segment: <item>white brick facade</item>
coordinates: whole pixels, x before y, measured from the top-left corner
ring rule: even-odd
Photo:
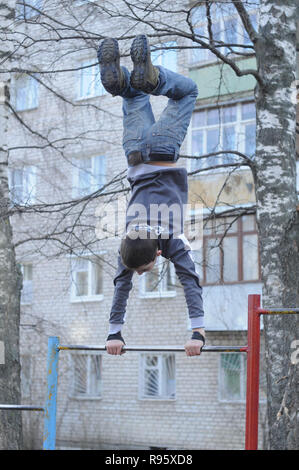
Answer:
[[[127,353],[119,358],[102,353],[102,396],[98,399],[79,399],[70,397],[72,376],[68,351],[60,352],[57,424],[57,447],[65,448],[125,449],[159,447],[174,449],[240,449],[244,447],[245,425],[245,402],[222,402],[219,398],[219,373],[220,361],[218,353],[204,354],[199,358],[187,358],[184,353],[176,353],[176,398],[172,400],[139,399],[140,370],[138,353]],[[30,148],[36,139],[14,120],[10,135],[12,147],[29,146],[11,153],[11,167],[23,162],[37,166],[37,202],[70,201],[72,197],[72,158],[105,155],[107,181],[127,167],[122,147],[121,98],[106,95],[78,101],[78,75],[75,71],[56,74],[54,87],[56,94],[63,94],[74,106],[49,92],[46,88],[39,86],[38,107],[21,113],[22,118],[36,131],[43,135],[49,135],[52,142],[57,138],[74,137],[64,145],[63,156],[43,139],[39,139],[40,149]],[[62,344],[104,344],[107,335],[109,315],[112,299],[118,240],[97,241],[94,234],[92,250],[104,257],[103,286],[103,299],[98,301],[71,302],[70,295],[71,280],[69,247],[52,241],[45,245],[35,240],[16,249],[20,263],[29,262],[33,264],[33,303],[22,307],[21,332],[21,354],[26,360],[24,373],[27,388],[23,398],[24,403],[44,404],[46,393],[46,377],[47,337],[58,335]],[[123,334],[127,344],[183,345],[189,336],[187,310],[182,288],[177,286],[177,296],[170,298],[144,299],[139,296],[138,278],[135,274],[133,290],[130,295]],[[12,220],[16,241],[36,234],[36,238],[56,224],[59,214],[17,216]],[[41,448],[43,420],[39,412],[24,412],[25,444],[27,448]],[[68,55],[62,54],[73,46],[67,42],[56,46],[62,58],[55,67],[61,69],[76,68],[76,63],[90,57],[96,61],[96,40],[89,49]],[[207,344],[246,345],[246,332],[207,331]],[[118,23],[92,14],[88,24],[104,36],[109,34]],[[177,53],[179,72],[188,75],[188,58],[185,50]],[[86,209],[86,220],[95,225],[94,211],[100,200],[96,198]],[[153,99],[155,114],[159,114],[167,102],[165,97]],[[122,51],[128,53],[129,44],[120,43]],[[129,58],[125,57],[121,62],[131,68]],[[187,138],[182,148],[182,154],[187,154]],[[70,218],[74,219],[78,211],[75,207]],[[86,139],[88,131],[95,139]],[[47,53],[41,56],[47,64]],[[49,50],[49,63],[54,54]]]

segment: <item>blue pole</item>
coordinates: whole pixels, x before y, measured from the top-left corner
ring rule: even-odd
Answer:
[[[48,340],[47,374],[47,394],[45,408],[44,425],[43,448],[45,450],[55,450],[56,432],[56,414],[57,394],[58,376],[59,338],[57,337],[49,337]]]

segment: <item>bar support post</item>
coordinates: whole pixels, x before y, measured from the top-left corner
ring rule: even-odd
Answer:
[[[59,339],[58,337],[49,337],[48,342],[47,372],[47,394],[45,407],[44,424],[43,449],[46,450],[55,450],[56,432],[56,416],[57,394],[58,377]]]
[[[245,444],[245,450],[257,450],[258,446],[258,426],[259,404],[259,373],[260,351],[260,315],[258,311],[260,307],[260,295],[248,295],[248,337],[247,360],[247,379],[246,402],[246,421]]]

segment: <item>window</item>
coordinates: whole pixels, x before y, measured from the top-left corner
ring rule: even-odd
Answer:
[[[21,390],[22,398],[29,398],[31,395],[31,380],[32,382],[31,373],[31,357],[28,355],[21,355]]]
[[[75,398],[97,398],[101,397],[102,381],[102,360],[101,355],[94,353],[93,354],[87,353],[73,353],[71,356],[71,361],[72,365],[71,369],[73,373],[71,391],[71,396]]]
[[[245,154],[249,157],[253,157],[255,153],[255,106],[253,102],[247,102],[216,108],[210,108],[194,112],[192,118],[192,156],[199,156],[216,152],[228,150],[239,151]],[[242,162],[241,158],[228,153],[210,157],[201,160],[191,159],[191,171],[232,162]]]
[[[16,4],[16,19],[19,20],[30,19],[40,14],[39,12],[34,9],[41,10],[43,6],[43,0],[18,0]]]
[[[92,59],[84,61],[80,64],[81,68],[79,71],[79,80],[78,99],[83,99],[90,98],[103,95],[107,93],[101,82],[100,78],[100,74],[99,65],[93,65],[96,59]]]
[[[170,49],[177,46],[177,43],[173,41],[174,42],[169,42],[161,44],[161,47],[165,47],[167,49],[157,50],[153,49],[151,52],[151,56],[152,62],[155,65],[160,65],[174,72],[178,71],[177,70],[177,54],[176,49]]]
[[[36,79],[32,76],[25,74],[20,75],[16,76],[13,82],[13,87],[12,100],[16,111],[21,111],[33,109],[38,107],[38,83]]]
[[[220,401],[245,401],[246,395],[246,355],[239,353],[220,353],[220,363],[219,386],[219,397]]]
[[[82,257],[71,260],[71,301],[100,300],[103,296],[103,274],[102,265],[99,261],[92,258]]]
[[[21,293],[21,304],[31,304],[33,300],[33,268],[32,264],[23,264],[25,265],[21,265],[21,269],[23,276],[23,287]]]
[[[158,354],[156,355],[141,355],[141,374],[140,397],[142,399],[146,398],[151,399],[175,399],[175,356],[172,354]]]
[[[25,166],[21,168],[10,169],[9,174],[9,183],[11,199],[13,203],[18,204],[32,204],[35,202],[36,190],[36,167],[32,166]]]
[[[249,45],[251,44],[250,38],[244,28],[241,20],[234,6],[229,2],[220,2],[211,5],[210,13],[212,25],[211,28],[215,46],[220,43],[230,44]],[[191,18],[195,34],[198,38],[206,43],[209,43],[209,37],[207,15],[205,4],[193,8]],[[209,49],[192,49],[190,60],[192,64],[201,62],[217,60],[217,58]],[[246,8],[249,14],[252,23],[255,29],[257,28],[257,1],[247,1]],[[227,55],[237,52],[248,52],[248,49],[236,46],[228,47],[225,46],[217,48],[220,53]]]
[[[90,3],[94,3],[98,0],[75,0],[75,2],[77,5],[81,5]]]
[[[105,183],[105,156],[97,156],[85,158],[73,158],[73,197],[83,197],[88,195],[100,189]]]
[[[201,251],[193,251],[197,270],[202,280],[203,284],[230,284],[234,283],[258,281],[260,278],[260,264],[258,250],[258,237],[256,223],[254,215],[242,216],[236,220],[232,217],[214,219],[203,223],[203,243]]]
[[[167,260],[163,261],[162,257],[158,257],[156,262],[152,270],[141,275],[140,280],[140,293],[142,297],[147,297],[151,298],[156,297],[168,297],[176,295],[175,284],[175,272],[173,263]]]

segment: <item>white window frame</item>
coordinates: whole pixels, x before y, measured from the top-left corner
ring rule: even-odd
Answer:
[[[156,353],[150,354],[140,354],[139,369],[139,400],[160,401],[170,401],[172,402],[176,400],[176,359],[175,354],[169,353]],[[145,373],[146,369],[153,369],[158,370],[158,392],[156,396],[151,395],[147,395],[145,389]],[[166,360],[169,356],[173,357],[174,373],[174,389],[173,396],[166,395],[165,390],[167,377],[165,376],[166,372],[165,364]],[[158,357],[158,362],[157,366],[148,366],[146,363],[146,357]]]
[[[102,353],[96,351],[92,352],[88,351],[79,351],[77,352],[73,352],[69,355],[71,376],[71,381],[69,393],[69,398],[80,400],[102,400],[103,380],[102,376],[103,368]],[[76,394],[75,387],[75,356],[87,356],[86,383],[86,387],[87,391],[86,394]],[[100,388],[99,395],[92,394],[90,390],[91,386],[91,357],[99,357],[100,377]]]
[[[203,140],[203,150],[202,155],[209,153],[207,150],[207,132],[210,130],[219,129],[219,146],[222,147],[224,140],[224,128],[235,126],[235,134],[237,141],[234,148],[228,150],[234,150],[245,154],[246,144],[245,131],[247,125],[251,125],[256,123],[255,118],[242,119],[242,105],[251,104],[255,104],[249,97],[248,99],[231,103],[224,103],[218,106],[210,106],[196,109],[193,113],[192,117],[198,112],[207,112],[210,110],[216,109],[221,113],[223,108],[227,107],[236,106],[236,121],[224,123],[221,118],[219,123],[211,125],[206,125],[197,127],[193,127],[193,122],[191,121],[189,136],[189,154],[193,155],[192,143],[193,131],[203,131],[204,135]],[[223,164],[223,159],[230,158],[226,153],[215,157],[215,162],[210,163],[213,157],[196,161],[192,164],[192,158],[188,163],[188,171],[192,172],[198,169],[202,170],[210,166],[219,165]],[[212,169],[204,171],[204,175],[210,174],[227,172],[227,167],[222,168]],[[233,157],[233,162],[238,162],[243,161],[242,157],[235,156]],[[249,170],[247,166],[241,166],[238,170],[239,171]],[[192,175],[195,178],[201,176],[202,172]],[[245,137],[239,142],[241,136]],[[216,149],[215,152],[219,151],[221,149]],[[195,167],[197,161],[198,168]]]
[[[86,196],[100,189],[105,185],[106,177],[106,155],[93,155],[95,156],[72,158],[73,171],[72,176],[72,198],[78,198]],[[79,177],[81,168],[79,166],[79,161],[89,159],[91,163],[90,178],[90,184],[88,192],[81,191],[79,183]],[[102,182],[98,181],[96,176],[97,160],[101,162],[101,170],[102,174],[101,176]]]
[[[21,167],[17,167],[9,168],[8,177],[11,201],[16,204],[22,204],[20,205],[28,204],[30,205],[36,203],[37,183],[37,170],[36,166],[32,165],[24,165]],[[16,185],[14,182],[16,173],[18,171],[22,172],[22,180],[21,184]],[[14,197],[14,193],[17,187],[20,194],[20,198]]]
[[[228,403],[246,403],[246,371],[247,359],[245,354],[240,352],[241,353],[221,353],[219,356],[218,379],[218,401]],[[221,357],[225,355],[234,355],[232,356],[238,355],[240,358],[240,369],[239,373],[240,389],[240,394],[239,398],[227,398],[223,397],[223,375],[225,372],[221,366]]]
[[[81,5],[85,5],[89,3],[97,3],[98,0],[75,0],[76,5],[81,6]]]
[[[43,4],[44,4],[43,0],[17,0],[16,7],[16,19],[20,21],[27,20],[40,15],[40,13],[33,9],[29,7],[30,4],[31,5],[41,10],[43,9]],[[28,6],[26,6],[23,4],[27,4]]]
[[[94,58],[87,58],[89,59],[84,59],[79,62],[80,70],[78,70],[77,79],[78,84],[77,91],[77,100],[84,100],[106,95],[107,93],[101,82],[99,64],[93,65],[90,69],[82,68],[90,66],[95,63],[96,59]],[[86,73],[86,70],[91,70],[91,80],[88,87],[89,92],[86,95],[82,90],[84,89],[83,84],[84,77],[84,73]]]
[[[21,265],[21,270],[23,277],[23,287],[21,291],[21,297],[20,301],[21,305],[31,305],[33,302],[34,295],[33,286],[33,279],[29,280],[24,279],[24,275],[25,267],[27,266],[31,266],[32,272],[32,277],[33,275],[33,267],[32,263],[24,263],[22,264]],[[28,294],[24,294],[25,290],[29,290],[29,295]],[[28,300],[26,301],[26,296],[30,296]]]
[[[157,285],[157,290],[153,291],[146,291],[146,276],[149,275],[145,272],[140,276],[139,289],[139,297],[144,298],[176,297],[176,290],[175,286],[176,276],[174,265],[170,260],[162,259],[162,256],[158,256],[156,262],[154,266],[158,268],[159,276],[159,280],[157,279],[158,284]],[[173,290],[167,290],[165,286],[167,282],[167,277],[165,272],[163,275],[163,277],[161,277],[165,263],[169,263],[170,274],[171,278],[171,282],[173,285]]]
[[[13,76],[12,83],[12,102],[14,106],[16,111],[20,112],[33,110],[38,108],[39,104],[39,84],[37,80],[33,76],[26,74],[17,74]],[[27,84],[24,88],[25,92],[21,97],[18,94],[18,80],[20,85],[20,80],[26,80]]]
[[[103,275],[104,271],[103,266],[101,263],[100,269],[102,270],[102,290],[101,294],[91,294],[92,290],[92,283],[94,278],[93,275],[93,271],[95,264],[95,258],[92,256],[83,255],[79,257],[77,256],[71,256],[70,258],[71,264],[70,268],[71,274],[70,301],[72,303],[99,301],[103,300],[104,296],[103,291]],[[88,265],[87,270],[81,270],[88,273],[88,294],[80,296],[76,295],[76,273],[82,271],[73,269],[73,263],[79,259],[83,259],[87,261]]]
[[[153,47],[151,51],[151,58],[153,65],[160,65],[175,72],[177,72],[177,49],[159,49],[157,50]],[[177,47],[177,42],[175,41],[169,41],[156,46],[171,48],[172,47]],[[168,63],[169,53],[174,54],[173,61],[174,67],[170,67],[170,64]]]
[[[28,354],[22,354],[21,357],[21,393],[22,399],[25,398],[29,398],[31,397],[32,371],[32,359],[30,355]]]
[[[246,31],[240,18],[236,10],[233,14],[229,13],[227,15],[221,14],[218,16],[216,16],[216,22],[219,22],[220,36],[219,41],[226,43],[225,31],[225,27],[224,22],[233,19],[237,19],[237,29],[236,33],[237,37],[237,44],[243,45],[252,43],[249,38],[249,42],[246,42]],[[215,62],[219,60],[209,49],[198,49],[198,52],[202,52],[203,58],[198,60],[194,60],[193,55],[197,50],[192,48],[189,53],[189,66],[194,67],[208,63]],[[193,27],[195,31],[203,27],[203,32],[202,36],[204,36],[203,41],[207,42],[209,41],[208,26],[208,22],[206,18],[205,21],[194,22]],[[250,17],[256,15],[258,24],[258,9],[250,9],[248,13]],[[193,15],[196,16],[196,9],[205,8],[204,4],[193,9]],[[224,47],[217,47],[217,50],[225,54]],[[212,28],[215,23],[215,17],[212,17]],[[234,54],[232,51],[229,56],[230,58],[234,58]],[[219,13],[219,5],[216,4],[216,7]],[[233,48],[238,52],[238,47]],[[239,48],[243,51],[245,49]]]

